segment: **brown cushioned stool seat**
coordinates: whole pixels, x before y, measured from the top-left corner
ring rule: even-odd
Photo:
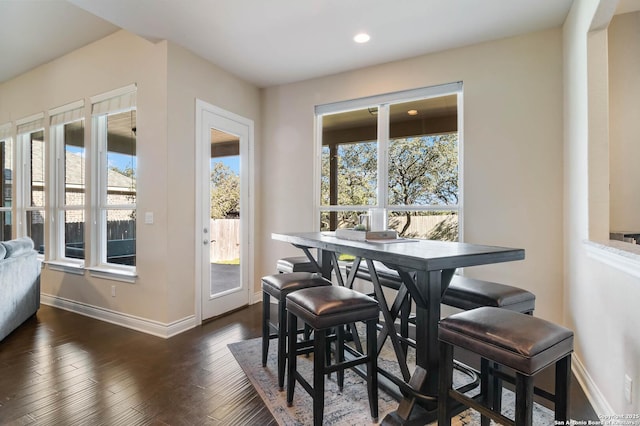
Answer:
[[[442,304],[465,310],[469,310],[484,306],[493,306],[520,312],[532,315],[535,308],[535,295],[529,291],[513,286],[487,281],[454,275],[442,298]],[[373,262],[379,281],[380,285],[397,290],[401,287],[402,281],[397,271],[390,268],[377,261]],[[408,338],[409,323],[414,321],[410,314],[411,302],[409,296],[400,311],[400,335],[402,339],[404,352],[407,353],[407,344],[415,345],[412,340]],[[358,278],[371,281],[371,277],[366,263],[361,263],[356,274]],[[347,265],[347,272],[351,270],[351,265]]]
[[[305,256],[299,256],[295,257],[289,257],[278,259],[276,267],[277,271],[281,273],[304,272],[318,272],[314,264]]]
[[[494,306],[529,314],[533,313],[535,306],[535,295],[529,291],[513,286],[456,275],[454,275],[442,299],[443,304],[465,310],[469,310],[484,306]],[[402,282],[397,272],[381,263],[374,260],[374,265],[381,285],[398,290]],[[361,263],[356,275],[360,279],[372,281],[366,264]],[[350,270],[349,264],[346,271]]]
[[[322,425],[324,408],[324,376],[334,371],[338,372],[338,385],[342,390],[344,369],[363,364],[367,364],[367,385],[371,417],[376,421],[378,416],[378,403],[376,325],[379,313],[379,307],[376,300],[362,293],[343,287],[333,286],[329,287],[304,289],[288,294],[286,304],[288,315],[288,346],[287,403],[292,405],[296,381],[300,382],[313,398],[313,407],[314,425],[318,426]],[[344,342],[345,326],[357,322],[366,322],[366,355],[350,347],[351,358],[345,362],[345,347]],[[297,355],[312,346],[313,348],[313,385],[307,382],[297,371]],[[297,337],[297,322],[299,318],[313,329],[313,340],[298,342]],[[326,358],[329,334],[334,328],[336,335],[335,363],[330,364]]]
[[[518,312],[494,307],[482,307],[452,315],[440,321],[439,330],[439,337],[441,344],[440,390],[439,395],[439,425],[449,425],[452,412],[452,399],[477,410],[482,414],[484,424],[488,424],[488,417],[502,424],[514,424],[512,420],[508,419],[493,408],[493,391],[501,394],[502,388],[492,389],[489,375],[499,374],[501,379],[514,381],[499,370],[489,369],[489,363],[496,363],[514,369],[516,396],[515,425],[532,425],[533,392],[555,402],[555,419],[561,421],[566,421],[568,413],[571,351],[573,351],[573,332],[556,324]],[[453,353],[453,346],[465,349],[481,357],[481,394],[473,400],[452,389]],[[533,377],[543,369],[554,364],[556,369],[555,395],[533,388]]]
[[[307,272],[295,272],[286,274],[275,274],[262,277],[263,305],[262,330],[262,365],[266,367],[270,339],[274,338],[278,338],[278,349],[277,353],[278,365],[278,380],[279,388],[282,389],[284,385],[284,377],[286,361],[286,337],[287,333],[286,320],[286,296],[290,293],[302,289],[314,287],[332,286],[331,282],[315,274]],[[278,304],[278,321],[276,325],[270,320],[270,305],[271,297],[277,298]]]
[[[465,310],[473,309],[484,306],[492,306],[515,311],[523,313],[532,314],[535,308],[535,295],[529,291],[513,286],[456,275],[454,275],[448,287],[443,296],[442,303],[446,305]]]

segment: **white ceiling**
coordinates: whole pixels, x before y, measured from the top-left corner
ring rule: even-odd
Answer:
[[[293,82],[509,36],[561,26],[574,0],[70,0],[0,0],[0,83],[122,28],[153,41],[167,39],[188,49],[234,74],[261,87]],[[371,34],[371,42],[358,46],[351,39],[360,30]]]

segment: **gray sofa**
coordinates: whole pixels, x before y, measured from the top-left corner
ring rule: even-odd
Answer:
[[[0,341],[25,321],[36,313],[40,304],[40,278],[41,266],[35,250],[33,241],[27,236],[10,241],[0,242]]]

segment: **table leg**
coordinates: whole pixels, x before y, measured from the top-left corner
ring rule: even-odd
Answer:
[[[428,291],[426,312],[420,314],[426,316],[426,322],[424,326],[426,329],[426,340],[423,340],[424,344],[417,344],[417,351],[427,352],[421,355],[417,355],[417,358],[424,359],[424,364],[417,362],[427,370],[427,380],[422,390],[426,394],[432,396],[437,396],[438,392],[439,352],[438,337],[438,328],[441,312],[441,292],[442,284],[441,282],[442,274],[439,270],[434,272],[422,273],[418,273],[417,279],[419,288],[426,288],[421,286],[420,279],[423,273],[427,278],[426,287]]]
[[[378,279],[373,262],[369,259],[366,259],[367,266],[370,272],[371,281],[372,281],[376,297],[380,306],[380,310],[383,316],[385,326],[387,330],[386,333],[390,339],[396,355],[398,364],[402,375],[405,381],[409,379],[410,374],[406,364],[406,355],[403,350],[395,328],[395,318],[389,308],[387,303],[381,286]]]
[[[406,282],[407,286],[416,304],[416,368],[410,382],[411,387],[427,397],[429,402],[421,401],[420,413],[425,419],[418,420],[411,414],[415,414],[416,404],[419,400],[415,395],[407,395],[401,400],[397,411],[386,418],[383,424],[412,424],[422,421],[434,421],[437,417],[438,374],[439,364],[438,325],[441,313],[440,306],[442,294],[454,272],[446,269],[446,271],[417,271],[414,282]],[[403,277],[404,282],[408,279]]]
[[[332,257],[331,252],[326,250],[318,249],[318,257],[319,261],[320,271],[323,277],[331,281],[332,275]]]

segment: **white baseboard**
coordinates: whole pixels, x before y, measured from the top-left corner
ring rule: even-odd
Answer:
[[[606,400],[604,396],[588,373],[580,359],[574,353],[572,356],[572,371],[596,413],[596,414],[604,416],[610,416],[615,414],[614,410]]]
[[[254,304],[257,303],[262,302],[262,292],[260,291],[258,292],[253,293],[252,298],[250,302],[250,304]]]
[[[168,338],[193,328],[197,325],[194,315],[169,323],[163,323],[95,306],[43,293],[41,295],[41,303],[47,305],[62,309],[131,329],[164,338]]]

